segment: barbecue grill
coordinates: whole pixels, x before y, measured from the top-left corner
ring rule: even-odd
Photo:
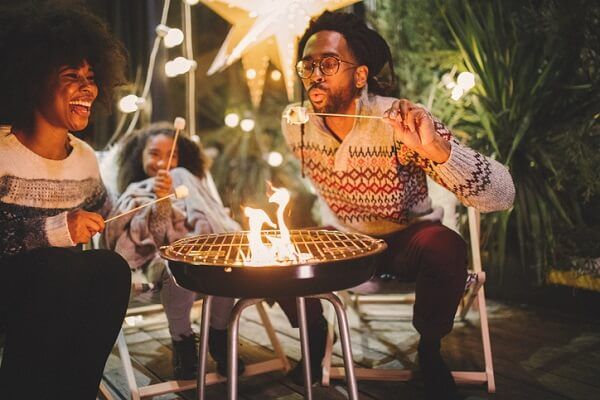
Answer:
[[[317,297],[329,301],[334,307],[338,321],[347,379],[351,399],[358,399],[356,383],[354,376],[347,320],[342,303],[332,292],[356,286],[372,277],[375,270],[375,256],[386,248],[385,242],[365,235],[326,230],[290,230],[292,255],[282,259],[273,259],[266,262],[256,261],[251,251],[248,231],[201,235],[182,239],[160,249],[161,256],[169,261],[169,267],[179,285],[188,289],[206,294],[202,313],[198,376],[198,399],[204,399],[205,362],[208,338],[208,325],[212,296],[243,298],[235,306],[230,318],[229,331],[229,364],[228,379],[230,400],[237,399],[237,340],[240,316],[243,309],[266,298],[285,297],[296,297],[297,301],[304,366],[306,398],[312,399],[304,297]],[[260,231],[262,243],[267,244],[281,238],[282,234],[277,230]]]
[[[360,234],[352,234],[326,230],[290,230],[291,242],[298,256],[294,259],[281,260],[268,264],[260,265],[252,264],[247,231],[222,234],[211,234],[185,238],[161,249],[162,257],[170,260],[169,266],[178,283],[183,287],[210,295],[230,297],[260,298],[305,296],[344,289],[355,286],[373,277],[375,264],[372,256],[384,250],[386,246],[385,242]],[[264,242],[268,242],[268,237],[279,237],[279,230],[265,230],[260,233]]]

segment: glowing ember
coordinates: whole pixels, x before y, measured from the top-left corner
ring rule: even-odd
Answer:
[[[249,218],[250,231],[248,235],[249,247],[250,252],[249,259],[244,260],[244,265],[252,265],[256,266],[265,265],[271,265],[287,261],[302,262],[309,260],[312,255],[305,253],[300,253],[291,241],[290,233],[283,219],[285,209],[290,199],[289,192],[285,189],[272,187],[273,193],[269,198],[269,202],[278,204],[277,214],[277,219],[278,225],[275,225],[263,210],[245,207],[244,212]],[[265,244],[261,238],[261,231],[264,223],[274,228],[279,227],[280,237],[265,235],[270,244]]]

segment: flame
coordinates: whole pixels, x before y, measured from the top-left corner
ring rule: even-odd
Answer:
[[[263,210],[244,207],[244,214],[249,217],[250,231],[248,235],[249,247],[250,250],[249,259],[244,260],[244,265],[271,265],[279,263],[292,261],[297,262],[305,261],[311,258],[309,254],[298,252],[291,240],[290,232],[283,218],[285,209],[290,199],[290,194],[286,189],[271,187],[273,193],[269,198],[269,202],[278,204],[278,208],[276,213],[278,225],[275,225]],[[267,224],[273,228],[279,227],[280,237],[266,235],[266,237],[270,243],[270,246],[263,242],[261,236],[261,232],[263,224]]]

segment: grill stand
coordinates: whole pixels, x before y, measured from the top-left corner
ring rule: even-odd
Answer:
[[[358,393],[353,366],[348,323],[343,305],[338,297],[332,293],[326,293],[317,295],[305,296],[327,300],[332,304],[336,312],[343,354],[346,379],[351,400],[358,400]],[[252,299],[242,299],[237,302],[232,311],[229,324],[228,347],[229,364],[228,373],[228,400],[237,400],[237,383],[238,379],[237,372],[238,342],[239,320],[244,309],[263,300],[254,298]],[[199,358],[197,385],[198,400],[204,400],[205,394],[205,383],[206,359],[208,348],[208,338],[210,314],[210,305],[213,296],[206,296],[203,304],[201,322]],[[305,392],[305,399],[312,400],[311,376],[308,343],[308,338],[304,297],[297,297],[297,305],[300,329],[301,345],[304,362]]]

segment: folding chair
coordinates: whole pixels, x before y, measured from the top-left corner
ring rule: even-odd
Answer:
[[[193,389],[195,389],[197,382],[195,379],[182,381],[174,380],[143,386],[138,386],[136,381],[132,364],[124,332],[124,328],[122,328],[117,339],[117,344],[119,353],[125,373],[125,375],[130,392],[130,398],[134,400]],[[279,370],[286,372],[290,369],[289,361],[285,355],[266,311],[264,307],[263,303],[257,303],[256,306],[265,329],[275,352],[275,358],[247,365],[243,376],[251,376]],[[152,305],[148,306],[133,308],[127,311],[126,322],[129,317],[133,317],[141,313],[145,313],[162,309],[161,305]],[[215,372],[206,373],[206,385],[209,385],[226,381],[226,377],[221,376]],[[154,321],[142,322],[142,326],[147,326],[156,322]],[[195,302],[195,306],[202,301]],[[140,326],[138,321],[135,326]],[[124,325],[126,328],[127,321]]]
[[[484,290],[485,274],[482,270],[480,251],[480,222],[479,213],[474,208],[468,207],[468,217],[471,246],[472,266],[473,271],[468,274],[464,295],[457,313],[460,318],[464,320],[473,303],[477,300],[485,366],[485,371],[452,371],[452,375],[458,384],[487,384],[488,393],[495,393],[495,383],[487,314]],[[413,293],[398,295],[398,289],[405,285],[399,284],[388,279],[379,278],[353,289],[345,294],[346,304],[352,306],[356,311],[361,319],[366,321],[374,319],[389,319],[397,316],[390,313],[375,316],[369,315],[361,310],[361,305],[367,304],[414,303],[414,284],[412,288]],[[356,380],[406,381],[414,377],[413,371],[404,369],[385,369],[355,368]],[[327,387],[331,379],[344,379],[344,368],[331,366],[333,342],[333,330],[331,324],[323,364],[323,375],[322,384]],[[394,294],[384,294],[370,295],[382,291],[390,293],[390,288]]]

